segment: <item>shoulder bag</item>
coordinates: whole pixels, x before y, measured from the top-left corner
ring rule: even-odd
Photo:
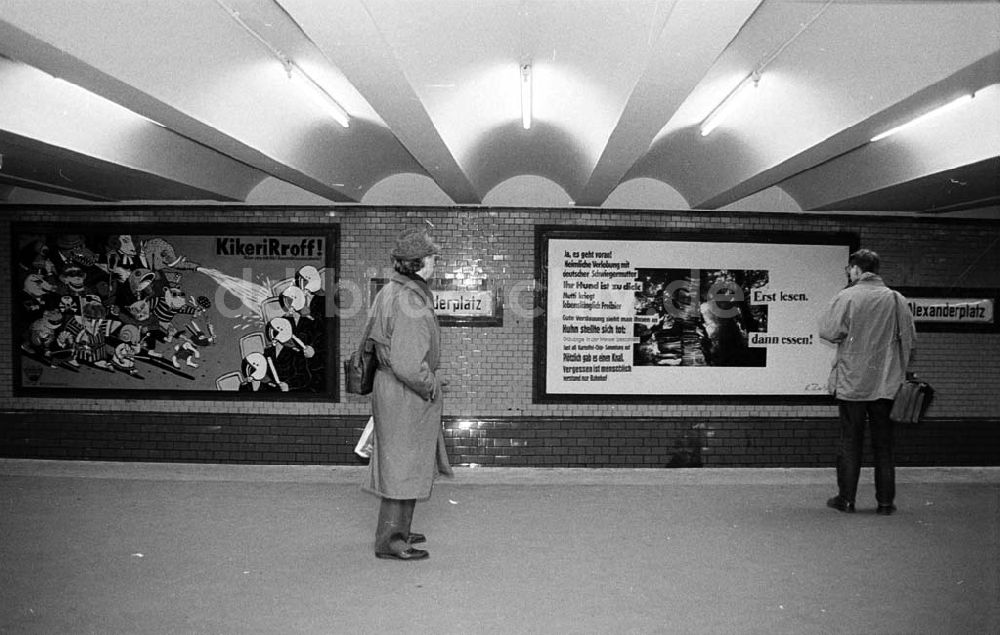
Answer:
[[[367,395],[373,391],[374,377],[378,366],[374,340],[369,337],[374,317],[373,315],[367,323],[358,349],[351,354],[350,358],[344,361],[345,391],[352,394]]]

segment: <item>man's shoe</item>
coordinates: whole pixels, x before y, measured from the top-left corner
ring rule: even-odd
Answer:
[[[887,505],[883,505],[879,504],[875,512],[880,515],[891,515],[897,511],[896,505],[891,504]]]
[[[376,552],[375,554],[376,558],[383,559],[392,559],[408,561],[411,560],[421,560],[429,557],[429,551],[411,548],[407,548],[406,550],[399,552]]]
[[[407,542],[412,545],[426,542],[426,536],[423,534],[415,532],[410,532],[408,538]]]
[[[826,504],[829,507],[845,513],[855,513],[855,504],[838,495],[829,499]]]

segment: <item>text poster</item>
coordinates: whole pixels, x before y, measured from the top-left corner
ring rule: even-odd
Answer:
[[[14,286],[15,389],[27,394],[127,398],[141,395],[249,399],[336,398],[336,372],[332,315],[328,315],[327,296],[335,281],[335,229],[305,226],[273,227],[222,225],[189,226],[92,224],[77,226],[14,226]]]
[[[815,235],[798,245],[794,235],[781,237],[790,242],[581,238],[552,236],[545,242],[546,260],[544,394],[549,395],[611,396],[760,395],[797,396],[824,395],[835,348],[818,337],[818,318],[846,281],[844,271],[850,250],[849,238],[841,236],[838,244],[821,244]]]

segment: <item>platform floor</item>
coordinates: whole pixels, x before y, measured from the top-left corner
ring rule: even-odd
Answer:
[[[899,469],[897,515],[875,516],[870,470],[863,472],[858,514],[847,515],[825,508],[824,501],[835,492],[833,469],[757,470],[753,469],[619,470],[458,468],[455,479],[437,481],[431,501],[417,504],[413,529],[428,534],[429,560],[406,563],[374,559],[371,545],[378,500],[358,490],[365,468],[61,462],[0,459],[0,633],[78,634],[277,633],[538,633],[983,634],[1000,632],[1000,468]]]

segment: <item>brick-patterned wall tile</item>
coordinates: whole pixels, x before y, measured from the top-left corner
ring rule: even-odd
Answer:
[[[164,207],[120,206],[0,206],[6,221],[78,222],[84,214],[88,221],[131,223],[285,223],[338,224],[341,233],[339,281],[357,291],[357,302],[340,317],[340,350],[352,351],[363,328],[369,278],[391,275],[388,253],[398,231],[430,222],[443,245],[439,283],[482,284],[498,290],[505,309],[501,327],[449,327],[443,329],[443,368],[450,381],[444,411],[451,421],[496,422],[467,429],[448,430],[458,462],[513,465],[653,465],[691,463],[719,465],[828,463],[833,427],[787,423],[834,421],[837,409],[832,404],[702,403],[638,404],[537,404],[532,401],[534,322],[512,308],[533,306],[535,225],[567,224],[597,227],[639,227],[663,230],[800,231],[856,232],[864,245],[882,253],[885,279],[892,286],[1000,288],[1000,224],[989,222],[845,215],[750,214],[573,209],[401,208],[346,206],[292,208],[196,205]],[[178,426],[176,399],[125,399],[114,401],[115,415],[107,415],[109,400],[16,398],[13,393],[12,367],[0,363],[0,413],[20,413],[17,424],[2,420],[5,457],[27,447],[53,458],[141,457],[145,460],[197,460],[247,462],[353,462],[352,446],[369,412],[368,399],[342,393],[340,403],[197,401],[182,404],[197,415],[198,426]],[[957,455],[955,461],[977,460],[976,442],[993,434],[987,424],[1000,418],[994,387],[1000,384],[1000,334],[920,333],[916,368],[938,391],[928,416],[936,420],[961,421],[965,436],[948,436],[953,430],[943,423],[915,434],[904,456],[919,462],[945,461],[941,447]],[[9,283],[0,285],[0,315],[9,322],[13,300]],[[0,252],[11,254],[9,222],[0,223]],[[0,278],[12,280],[12,258],[0,258]],[[0,340],[0,359],[11,359],[13,341]],[[86,417],[87,426],[62,426],[54,422]],[[38,419],[25,420],[22,413],[37,413]]]

